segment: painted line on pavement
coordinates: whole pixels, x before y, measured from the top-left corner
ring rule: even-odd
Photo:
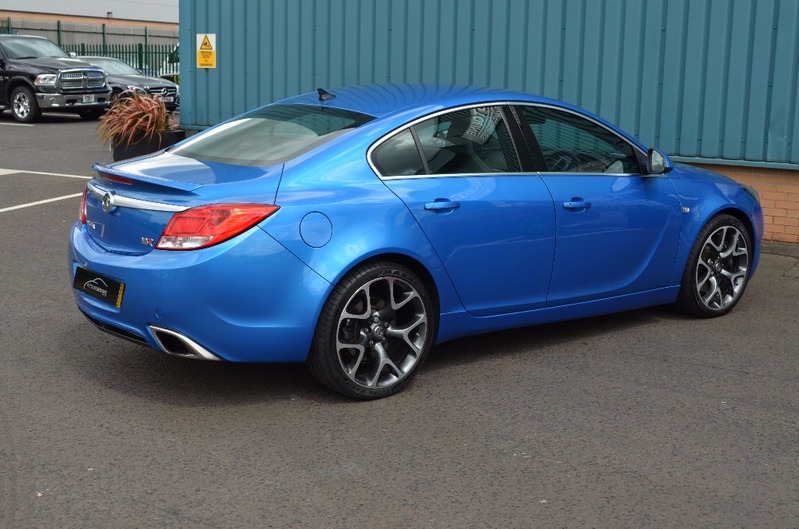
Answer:
[[[4,169],[0,168],[0,175],[4,175],[20,173],[48,176],[53,176],[71,178],[85,179],[88,180],[92,178],[91,176],[76,175],[59,173],[48,172],[34,171],[18,169]]]
[[[77,193],[28,203],[4,208],[0,208],[0,213],[12,211],[27,208],[59,201],[81,197],[83,193]],[[14,169],[4,169],[0,168],[0,176],[22,173],[37,175],[62,177],[88,180],[92,177],[87,176],[47,172],[33,171]]]
[[[43,200],[19,205],[0,209],[0,213],[37,206],[53,202],[81,197],[83,193],[74,194]]]

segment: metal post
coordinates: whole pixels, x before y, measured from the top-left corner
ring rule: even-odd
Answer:
[[[144,70],[144,53],[143,46],[141,43],[137,43],[137,51],[138,69],[140,70]]]

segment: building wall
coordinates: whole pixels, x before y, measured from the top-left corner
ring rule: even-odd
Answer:
[[[799,243],[799,175],[794,171],[753,167],[706,164],[696,164],[716,172],[724,174],[737,181],[754,187],[759,193],[764,214],[765,231],[764,238],[768,240],[795,243]]]
[[[799,177],[799,0],[329,0],[182,0],[180,6],[182,104],[181,121],[187,128],[202,128],[259,105],[320,87],[389,82],[452,83],[504,87],[561,99],[582,106],[621,126],[646,144],[657,146],[684,161],[724,166],[722,172],[753,181],[765,200],[775,200],[768,210],[769,236],[787,238],[793,222],[770,187],[774,178],[790,187]],[[196,69],[196,34],[216,34],[217,69]],[[796,199],[795,191],[787,190],[788,203]],[[735,164],[753,169],[749,176]]]
[[[87,24],[130,27],[128,26],[155,28],[171,30],[178,30],[178,24],[161,22],[96,17],[76,16],[53,14],[35,13],[33,12],[0,10],[0,18],[24,19],[32,21],[65,22],[77,24]]]

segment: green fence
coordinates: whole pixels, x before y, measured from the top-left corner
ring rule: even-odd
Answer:
[[[84,44],[76,44],[72,45],[61,45],[68,52],[73,52],[80,56],[103,56],[117,58],[140,70],[147,75],[175,78],[179,75],[178,52],[177,46],[166,45],[122,44],[90,45]]]

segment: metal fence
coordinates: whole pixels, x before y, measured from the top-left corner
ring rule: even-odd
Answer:
[[[178,59],[178,29],[173,29],[97,24],[81,24],[58,21],[30,20],[10,18],[0,18],[0,33],[44,36],[54,42],[68,52],[73,52],[79,55],[90,55],[105,56],[120,59],[149,75],[166,76],[177,79],[179,74]]]
[[[93,45],[79,44],[61,46],[66,52],[73,52],[80,56],[103,56],[117,58],[140,70],[147,75],[174,78],[179,77],[178,51],[176,46],[169,45],[119,44]]]

